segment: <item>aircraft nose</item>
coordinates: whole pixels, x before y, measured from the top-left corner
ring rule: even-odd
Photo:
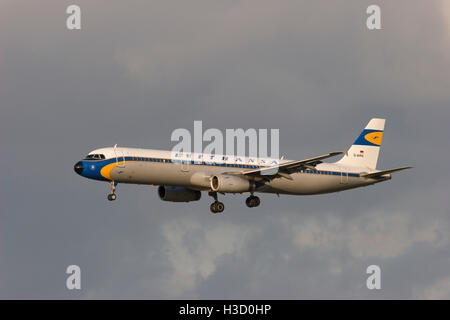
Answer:
[[[74,166],[74,170],[77,174],[81,175],[81,174],[83,170],[83,163],[81,161],[77,162]]]

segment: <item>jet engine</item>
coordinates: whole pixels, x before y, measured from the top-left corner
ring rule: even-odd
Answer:
[[[187,188],[174,186],[158,186],[158,194],[161,200],[165,201],[178,202],[185,202],[196,201],[201,198],[201,191],[192,190]]]
[[[222,192],[239,193],[251,191],[253,187],[249,180],[238,176],[231,175],[225,174],[220,175],[213,175],[210,180],[210,186],[212,191],[217,192]]]

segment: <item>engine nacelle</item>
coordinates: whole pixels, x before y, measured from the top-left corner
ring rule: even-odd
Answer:
[[[215,175],[211,177],[210,182],[210,186],[212,191],[222,192],[239,193],[251,191],[252,185],[249,180],[244,178],[232,175],[223,174],[221,175]]]
[[[158,186],[158,194],[161,200],[165,201],[178,202],[185,202],[196,201],[201,198],[201,191],[192,190],[187,188],[174,186]]]

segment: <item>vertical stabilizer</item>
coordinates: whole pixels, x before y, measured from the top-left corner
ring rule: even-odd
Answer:
[[[381,146],[382,138],[385,125],[385,119],[372,118],[353,144],[348,150],[345,156],[340,160],[337,163],[350,166],[365,167],[372,169],[376,169],[379,154]]]

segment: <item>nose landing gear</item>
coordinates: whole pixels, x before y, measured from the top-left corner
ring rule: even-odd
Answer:
[[[116,200],[117,197],[115,193],[116,187],[117,184],[113,181],[110,182],[111,189],[111,193],[107,195],[107,199],[110,201],[112,201]]]
[[[108,194],[107,199],[110,201],[112,201],[116,199],[118,197],[114,194]]]

